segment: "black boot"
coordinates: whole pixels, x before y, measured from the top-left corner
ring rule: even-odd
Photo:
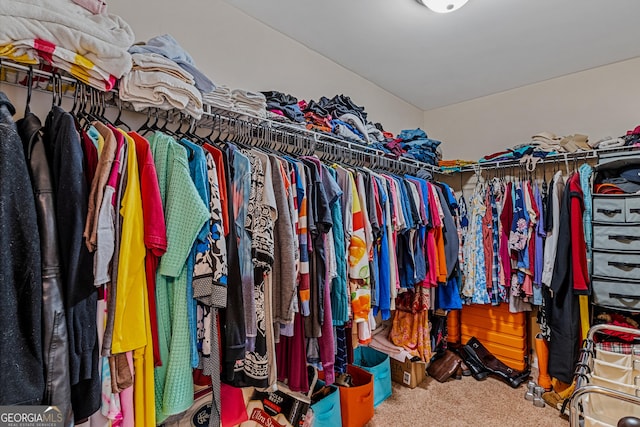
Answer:
[[[489,373],[482,365],[481,361],[477,357],[473,351],[468,351],[467,346],[460,347],[460,355],[465,363],[468,367],[471,372],[472,377],[479,381],[486,379]]]
[[[499,360],[482,345],[477,338],[472,337],[463,348],[464,348],[467,353],[471,354],[473,359],[477,360],[485,370],[499,377],[515,389],[528,379],[530,373],[529,369],[522,371],[516,370],[506,365]]]

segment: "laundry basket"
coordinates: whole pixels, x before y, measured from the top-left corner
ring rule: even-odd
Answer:
[[[576,373],[576,389],[571,398],[571,411],[570,415],[571,427],[615,427],[620,419],[627,416],[632,416],[640,418],[640,352],[633,351],[629,354],[625,354],[598,348],[594,341],[595,334],[600,332],[613,331],[636,335],[640,335],[640,330],[611,325],[598,325],[591,328],[582,350]]]

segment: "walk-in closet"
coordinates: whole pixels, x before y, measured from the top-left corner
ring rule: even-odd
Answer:
[[[482,0],[429,0],[324,2],[221,0],[198,2],[100,0],[0,1],[0,278],[0,424],[11,426],[152,427],[252,427],[513,426],[640,426],[640,103],[640,49],[635,42],[640,5],[633,1],[497,2]]]

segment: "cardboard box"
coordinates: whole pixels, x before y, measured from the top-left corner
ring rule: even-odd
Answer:
[[[412,389],[416,387],[426,379],[426,363],[422,361],[413,362],[409,359],[405,359],[405,362],[400,362],[396,359],[390,358],[391,366],[391,372],[392,380],[396,382],[404,385]]]

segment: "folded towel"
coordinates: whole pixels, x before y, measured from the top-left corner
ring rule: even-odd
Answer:
[[[80,81],[91,86],[104,91],[111,90],[114,86],[116,81],[116,77],[98,67],[85,57],[56,45],[42,40],[34,39],[18,41],[13,44],[0,46],[0,58],[7,58],[16,62],[31,65],[36,65],[40,63],[40,58],[45,58],[47,63],[67,72]]]
[[[601,148],[599,149],[611,148],[620,147],[625,145],[625,140],[621,138],[613,138],[609,137],[609,138],[602,140],[599,141],[595,143],[593,148]]]
[[[71,61],[65,57],[67,62],[88,70],[87,73],[97,69],[118,79],[131,69],[131,57],[127,50],[135,40],[134,32],[123,19],[115,15],[103,14],[95,15],[81,6],[67,0],[49,0],[45,2],[38,0],[1,0],[0,5],[0,46],[13,45],[23,47],[29,46],[37,51],[39,55],[34,55],[30,58],[52,62],[50,52],[37,47],[38,43],[55,46],[55,50],[65,50],[79,55],[81,59]]]
[[[175,109],[182,110],[196,119],[202,118],[203,106],[200,92],[194,86],[174,77],[170,74],[157,71],[143,71],[134,69],[122,78],[119,89],[119,95],[122,100],[130,102],[135,110],[139,111],[145,108],[152,107],[163,109]]]
[[[213,92],[206,93],[202,95],[203,102],[212,106],[225,109],[233,109],[233,101],[230,88],[224,85],[217,85]]]
[[[232,89],[232,97],[236,100],[240,100],[249,103],[257,104],[266,106],[266,97],[262,93],[258,92],[253,92],[241,89]]]
[[[183,81],[188,84],[194,85],[195,81],[193,76],[173,61],[159,54],[147,53],[145,54],[132,54],[133,69],[137,69],[146,72],[157,71],[169,74],[178,79]]]
[[[136,44],[129,49],[129,53],[154,53],[165,56],[175,62],[194,77],[195,81],[195,86],[203,93],[212,92],[215,88],[215,84],[203,73],[197,68],[193,59],[188,52],[184,50],[172,36],[168,34],[154,37],[144,44]]]

